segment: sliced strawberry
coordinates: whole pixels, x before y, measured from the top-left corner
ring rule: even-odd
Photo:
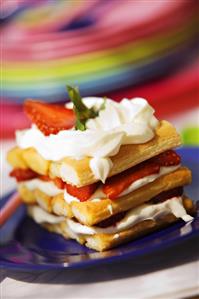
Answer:
[[[38,177],[38,174],[32,170],[31,169],[27,169],[15,168],[17,169],[13,169],[10,173],[10,176],[15,178],[17,181],[18,182],[29,180],[34,178]]]
[[[152,158],[147,161],[143,162],[136,166],[108,179],[104,185],[103,186],[103,192],[109,197],[107,198],[113,199],[117,198],[119,195],[135,181],[146,176],[159,172],[160,167],[173,166],[180,164],[181,160],[179,156],[173,150],[169,150],[165,152],[164,152],[157,156]]]
[[[151,159],[152,160],[159,164],[161,166],[174,166],[180,164],[181,160],[180,156],[174,151],[173,150],[169,150],[165,152],[164,152],[157,156]]]
[[[45,175],[39,175],[38,179],[39,178],[41,180],[46,181],[50,181],[51,180],[49,176]]]
[[[58,178],[54,178],[53,181],[56,186],[60,189],[64,189],[66,184],[65,185],[65,181],[64,183],[60,178],[56,177]]]
[[[24,104],[24,110],[27,115],[32,122],[38,126],[39,130],[41,130],[43,134],[47,136],[51,134],[56,134],[60,131],[69,129],[74,126],[75,122],[75,115],[72,109],[68,109],[63,106],[59,105],[48,104],[43,102],[30,100],[26,100]]]
[[[40,175],[39,178],[40,179],[44,181],[51,181],[60,189],[64,189],[65,187],[65,182],[64,182],[59,178],[58,177],[54,178],[53,179],[46,175]]]
[[[158,164],[151,162],[147,161],[140,164],[123,172],[108,179],[104,185],[103,186],[103,191],[107,196],[108,198],[113,199],[117,198],[119,194],[120,194],[134,182],[139,179],[143,178],[143,177],[157,173],[158,173],[160,168]]]
[[[69,194],[77,198],[82,202],[88,200],[95,191],[97,188],[98,184],[96,183],[81,187],[79,187],[79,188],[72,185],[66,183],[66,189]]]

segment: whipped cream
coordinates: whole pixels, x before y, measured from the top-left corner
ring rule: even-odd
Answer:
[[[40,207],[39,206],[29,205],[28,208],[28,212],[32,217],[35,221],[35,222],[40,223],[45,223],[56,224],[61,222],[65,220],[65,217],[59,216],[54,215],[47,212]]]
[[[45,181],[38,179],[31,179],[33,180],[24,181],[20,184],[22,184],[28,188],[30,190],[38,189],[46,194],[50,196],[55,196],[61,193],[63,193],[63,190],[58,188],[53,182],[54,181]]]
[[[132,227],[136,224],[145,220],[155,220],[165,215],[172,214],[177,218],[180,218],[186,222],[192,221],[193,217],[187,214],[186,210],[184,209],[181,197],[174,197],[162,203],[156,204],[144,204],[127,212],[123,219],[116,223],[115,225],[105,228],[95,227],[97,226],[90,227],[66,218],[61,216],[57,216],[44,211],[41,207],[37,206],[28,206],[28,212],[33,218],[37,223],[47,223],[56,224],[65,221],[70,231],[76,235],[86,234],[87,235],[93,235],[97,233],[115,234]]]
[[[127,212],[124,218],[118,222],[114,225],[106,228],[102,228],[94,226],[92,227],[86,226],[74,221],[71,219],[67,219],[67,223],[71,231],[77,234],[81,234],[92,235],[99,233],[114,234],[130,228],[136,224],[145,220],[155,220],[165,215],[172,214],[177,218],[180,218],[186,222],[193,220],[193,217],[187,214],[186,210],[184,209],[181,197],[174,197],[164,202],[157,204],[144,204]]]
[[[164,175],[172,172],[178,169],[181,165],[179,164],[180,165],[172,166],[160,167],[160,169],[159,173],[154,174],[147,176],[144,177],[135,181],[127,188],[121,193],[119,194],[118,198],[119,198],[132,192],[154,181],[158,178]],[[89,199],[89,201],[98,201],[102,199],[106,199],[107,197],[108,196],[104,193],[102,189],[102,185],[99,186],[99,187],[92,195]],[[72,196],[65,191],[64,193],[64,197],[65,201],[69,204],[73,201],[81,201],[77,198]]]
[[[90,162],[90,167],[93,173],[94,174],[96,179],[101,180],[104,184],[106,179],[107,178],[110,171],[113,165],[113,164],[110,158],[92,158]]]
[[[75,159],[81,159],[85,157],[91,157],[90,163],[90,167],[96,179],[104,181],[108,175],[112,166],[110,158],[118,153],[121,145],[128,144],[136,144],[145,143],[153,138],[159,122],[155,117],[153,108],[149,105],[147,101],[141,98],[136,98],[132,100],[124,99],[119,103],[113,101],[109,99],[106,100],[105,109],[101,110],[96,118],[88,120],[86,124],[87,130],[81,131],[73,129],[69,130],[63,130],[57,133],[46,136],[34,125],[29,129],[16,132],[16,137],[17,145],[22,149],[33,147],[45,160],[58,161],[65,157],[71,157]],[[88,107],[92,106],[99,107],[104,100],[101,98],[84,98],[83,101]],[[73,106],[71,104],[66,106]]]

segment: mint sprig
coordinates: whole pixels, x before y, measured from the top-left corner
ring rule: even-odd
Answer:
[[[99,110],[97,111],[92,107],[93,108],[88,108],[83,102],[80,94],[79,91],[78,87],[75,87],[67,86],[67,89],[69,97],[73,103],[73,109],[76,115],[76,120],[75,129],[83,131],[86,130],[86,124],[87,120],[97,117],[99,115],[99,111],[105,109],[105,99]]]

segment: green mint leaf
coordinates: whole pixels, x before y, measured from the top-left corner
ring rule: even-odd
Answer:
[[[106,106],[106,103],[107,97],[104,96],[103,99],[104,100],[99,109],[99,111],[104,110]]]
[[[75,128],[82,131],[86,130],[86,123],[88,119],[94,118],[98,116],[99,114],[99,112],[100,110],[105,109],[105,99],[104,101],[99,110],[99,111],[94,111],[96,110],[93,108],[88,108],[83,102],[78,88],[76,87],[67,86],[68,95],[73,103],[73,109],[76,115],[76,121]]]
[[[77,119],[75,128],[77,129],[75,130],[81,130],[82,131],[86,130],[86,128],[85,123],[84,123]]]

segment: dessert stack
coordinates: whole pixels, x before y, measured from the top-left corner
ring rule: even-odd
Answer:
[[[191,182],[191,171],[181,164],[180,156],[173,150],[181,144],[180,137],[175,128],[168,122],[164,120],[158,120],[154,115],[154,110],[147,101],[141,98],[125,99],[118,103],[106,98],[87,97],[82,99],[77,88],[68,87],[68,94],[72,102],[64,106],[49,104],[40,101],[26,100],[24,104],[24,111],[32,122],[32,128],[16,132],[16,140],[17,146],[9,151],[7,158],[13,169],[9,174],[17,180],[18,191],[22,200],[27,206],[28,214],[38,223],[50,231],[61,234],[64,238],[71,238],[97,251],[103,251],[166,226],[180,219],[186,222],[193,220],[194,208],[193,202],[183,193],[183,187]]]

